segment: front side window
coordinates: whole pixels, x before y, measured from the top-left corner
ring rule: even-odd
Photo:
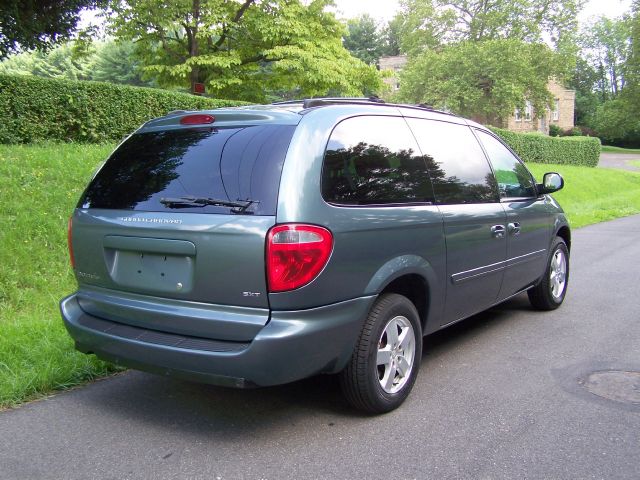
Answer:
[[[552,113],[552,118],[554,121],[558,121],[559,119],[559,103],[560,103],[559,99],[555,99],[554,104],[554,109]]]
[[[325,154],[322,176],[322,193],[325,200],[331,203],[346,205],[366,205],[416,203],[433,202],[433,194],[424,160],[412,135],[403,117],[361,116],[347,119],[338,124],[332,132]]]
[[[408,119],[409,124],[415,135],[426,162],[432,183],[437,204],[491,203],[499,200],[494,176],[479,143],[468,126],[433,120],[417,119]]]
[[[513,198],[534,197],[536,193],[533,179],[529,171],[519,159],[513,155],[509,149],[493,136],[482,131],[477,131],[479,137],[488,155],[496,177],[501,198]]]

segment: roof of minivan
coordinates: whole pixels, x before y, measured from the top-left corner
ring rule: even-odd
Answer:
[[[210,117],[210,121],[206,121],[197,126],[202,126],[223,127],[249,123],[253,125],[267,124],[296,125],[301,121],[303,116],[316,110],[335,109],[357,111],[361,113],[380,113],[391,110],[406,116],[426,118],[467,124],[485,130],[487,129],[482,125],[449,112],[440,111],[424,105],[416,105],[385,103],[379,100],[338,98],[322,99],[298,100],[265,105],[250,105],[234,107],[225,107],[209,110],[186,111],[180,110],[170,112],[166,115],[146,122],[137,132],[144,132],[196,126],[192,124],[184,125],[184,118],[197,116]]]

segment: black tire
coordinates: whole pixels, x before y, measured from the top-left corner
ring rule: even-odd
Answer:
[[[569,251],[563,239],[557,236],[553,243],[545,272],[540,282],[535,286],[528,290],[529,300],[533,307],[539,310],[553,310],[559,307],[563,303],[567,290],[569,278]],[[553,279],[558,279],[558,267],[559,257],[563,258],[565,268],[561,278],[563,281],[561,286]]]
[[[388,412],[400,406],[408,396],[413,386],[420,367],[422,351],[422,332],[418,313],[413,303],[404,296],[391,293],[380,296],[370,310],[349,363],[340,374],[340,384],[345,397],[350,404],[359,410],[375,414]],[[379,348],[383,357],[389,349],[388,363],[378,365],[377,359]],[[390,335],[394,335],[392,331],[401,332],[401,337],[392,345],[387,344]],[[409,327],[413,334],[413,346],[409,346],[410,340]],[[400,345],[400,338],[405,338],[405,346]],[[403,368],[407,373],[402,374]],[[406,368],[410,361],[410,368]]]

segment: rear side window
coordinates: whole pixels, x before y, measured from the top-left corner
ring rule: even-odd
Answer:
[[[177,211],[162,204],[160,200],[165,197],[175,198],[187,196],[206,197],[227,201],[252,200],[259,202],[250,210],[257,215],[275,215],[279,183],[284,160],[295,126],[273,125],[243,127],[178,129],[134,134],[115,151],[88,186],[77,207],[145,211]],[[230,207],[206,206],[182,208],[178,211],[200,213],[230,213]]]
[[[346,205],[365,205],[433,202],[433,195],[424,160],[412,135],[403,118],[378,116],[361,116],[344,120],[335,127],[328,143],[325,155],[322,176],[322,193],[325,200],[331,203]]]
[[[415,135],[426,162],[433,185],[436,201],[440,204],[488,203],[499,201],[497,186],[494,175],[479,143],[468,126],[432,120],[420,119],[408,119],[408,123]]]

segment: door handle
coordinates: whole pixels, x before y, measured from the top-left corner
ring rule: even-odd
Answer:
[[[503,225],[495,225],[491,227],[491,233],[494,238],[504,238],[505,234],[505,226]]]
[[[520,234],[521,227],[519,222],[508,223],[508,229],[510,234],[515,236]]]

